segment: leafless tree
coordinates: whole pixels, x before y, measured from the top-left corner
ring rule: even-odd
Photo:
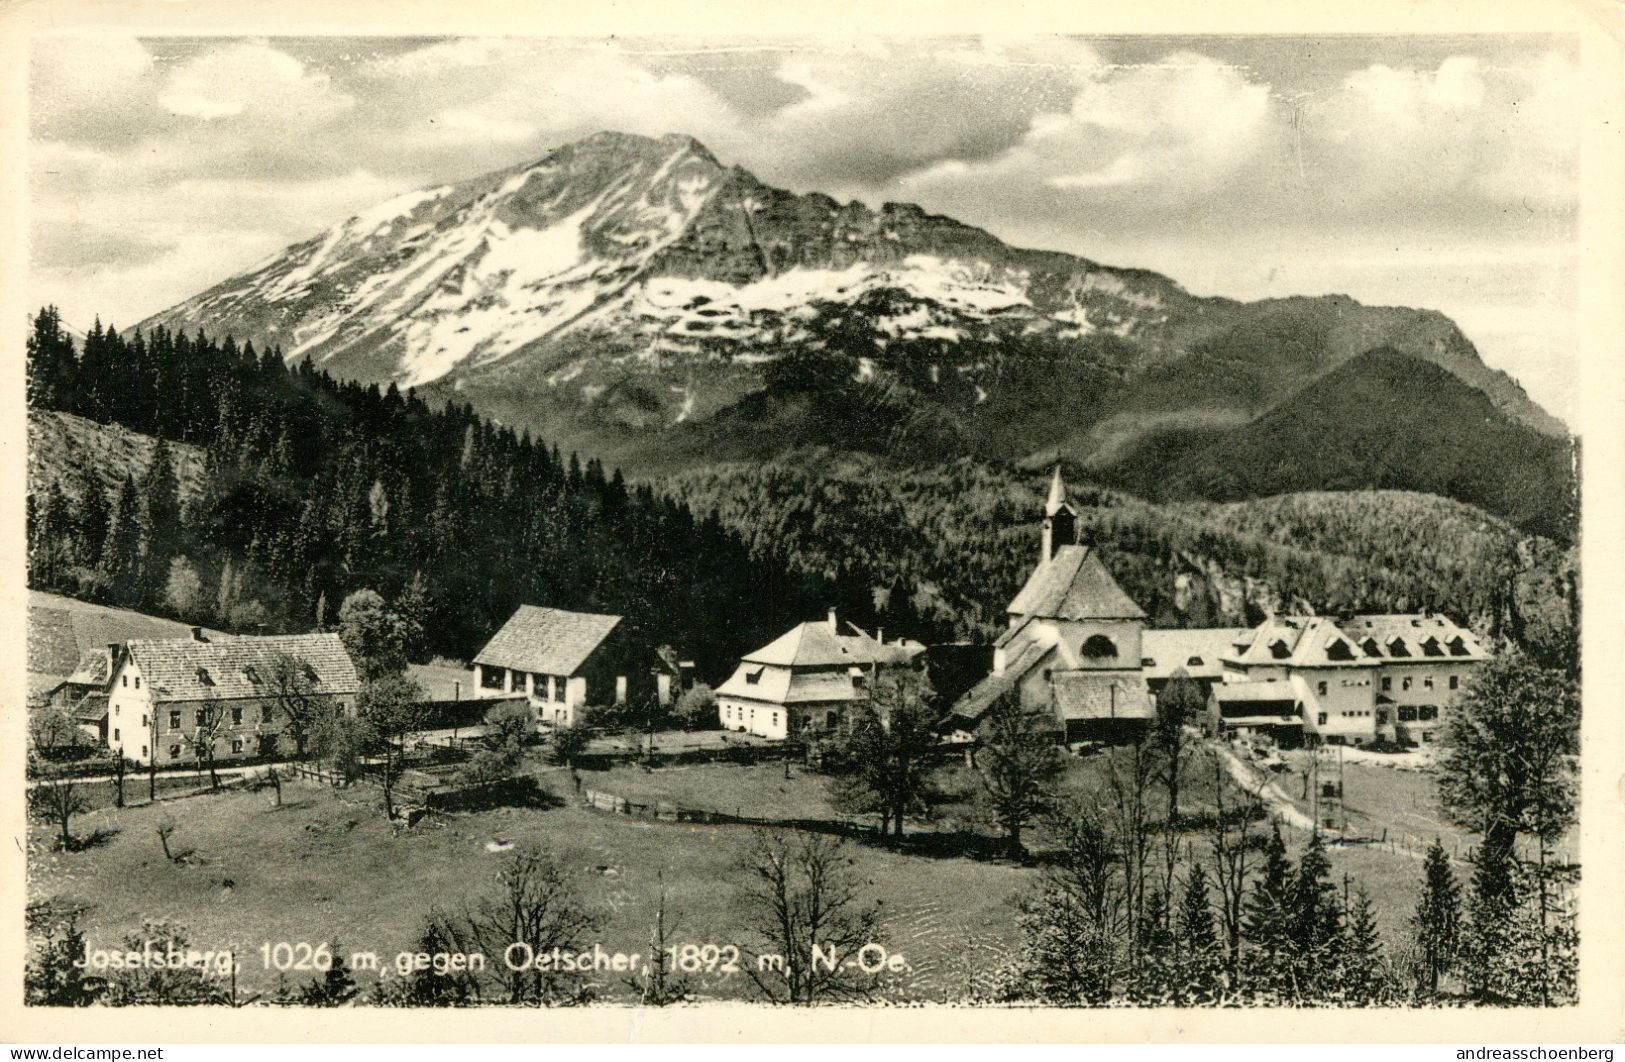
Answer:
[[[215,743],[225,726],[226,714],[217,697],[211,694],[197,703],[193,729],[181,731],[183,737],[196,759],[207,767],[209,773],[211,788],[219,788],[219,782],[215,758]]]
[[[627,985],[638,993],[640,1003],[645,1006],[665,1006],[688,999],[687,980],[675,973],[668,950],[672,931],[676,929],[677,921],[667,917],[667,895],[662,874],[657,874],[657,896],[655,913],[651,923],[648,960],[635,977],[628,979]]]
[[[1219,894],[1219,911],[1228,974],[1233,985],[1239,963],[1244,917],[1244,903],[1253,844],[1250,826],[1262,805],[1261,799],[1257,793],[1244,792],[1234,804],[1228,803],[1225,795],[1228,781],[1219,758],[1213,757],[1213,765],[1216,809],[1210,842],[1215,879]]]
[[[588,908],[557,861],[544,849],[522,848],[513,852],[497,875],[493,892],[466,906],[460,916],[431,918],[431,930],[453,950],[484,953],[489,959],[486,969],[473,979],[477,993],[491,988],[507,1004],[541,1004],[578,999],[581,979],[540,961],[556,948],[568,952],[579,951],[585,935],[599,926],[598,917]]]
[[[1151,854],[1152,828],[1150,792],[1156,771],[1155,757],[1144,741],[1114,751],[1108,761],[1106,814],[1123,862],[1123,884],[1128,937],[1129,963],[1131,970],[1137,966],[1146,908],[1147,878],[1146,869]]]
[[[272,661],[269,678],[270,694],[277,711],[285,721],[285,729],[295,742],[296,759],[305,760],[309,739],[324,714],[332,710],[330,702],[315,692],[308,665],[293,654],[283,652],[277,654]]]
[[[863,880],[855,867],[848,843],[831,837],[757,830],[739,868],[743,872],[744,930],[764,942],[744,968],[764,997],[774,1002],[808,1005],[824,1001],[866,999],[878,985],[878,978],[850,962],[866,944],[878,943],[880,905],[866,897]]]
[[[29,790],[29,806],[36,819],[57,825],[59,832],[59,843],[64,850],[71,849],[74,840],[70,828],[72,816],[89,811],[89,805],[73,780],[67,777],[35,784]]]
[[[992,819],[1005,831],[1010,859],[1022,859],[1025,854],[1022,838],[1024,828],[1052,810],[1057,799],[1056,786],[1065,770],[1065,759],[1053,740],[1053,718],[1045,713],[1026,711],[1015,691],[999,697],[992,706],[986,738],[974,754],[974,763],[982,784],[982,799]]]

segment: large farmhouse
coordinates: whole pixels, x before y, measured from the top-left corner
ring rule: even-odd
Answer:
[[[583,707],[623,702],[653,692],[652,666],[656,659],[630,643],[622,617],[527,605],[522,605],[475,657],[475,688],[480,697],[527,696],[540,722],[552,726],[574,726]]]
[[[912,665],[926,647],[904,639],[889,643],[849,624],[843,632],[833,609],[825,620],[804,622],[767,645],[745,656],[733,675],[716,690],[719,717],[723,728],[778,740],[836,730],[850,706],[868,699],[868,686],[880,669]]]
[[[1377,740],[1427,746],[1442,735],[1444,712],[1460,695],[1473,671],[1490,657],[1471,632],[1436,614],[1270,617],[1254,629],[1145,630],[1145,615],[1125,594],[1092,548],[1076,542],[1076,516],[1057,468],[1046,504],[1039,564],[1009,607],[1009,627],[994,645],[993,670],[955,702],[951,723],[966,737],[977,733],[996,699],[1014,691],[1026,708],[1053,714],[1057,734],[1069,741],[1121,739],[1143,731],[1155,716],[1155,693],[1176,676],[1193,680],[1209,700],[1209,724],[1217,731],[1266,734],[1284,743],[1366,744]]]
[[[114,647],[107,691],[107,738],[109,746],[134,763],[165,765],[203,760],[201,742],[208,741],[215,759],[228,760],[292,752],[291,741],[284,736],[287,720],[278,703],[277,669],[290,659],[300,669],[296,690],[342,711],[353,710],[359,683],[355,668],[337,634],[262,636],[209,636],[197,627],[189,638],[135,639]]]

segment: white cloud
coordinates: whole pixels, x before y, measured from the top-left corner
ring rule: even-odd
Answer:
[[[232,43],[207,52],[176,67],[168,75],[158,97],[158,104],[175,115],[210,120],[252,115],[318,125],[351,108],[355,100],[334,88],[330,74],[308,71],[302,62],[262,41]]]

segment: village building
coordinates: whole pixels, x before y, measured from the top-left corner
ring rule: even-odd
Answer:
[[[1282,744],[1369,744],[1376,741],[1427,747],[1442,738],[1446,713],[1490,655],[1471,631],[1438,614],[1268,617],[1254,628],[1147,630],[1145,613],[1125,594],[1092,548],[1077,542],[1076,517],[1057,468],[1046,501],[1039,563],[1008,609],[1008,627],[994,645],[992,671],[955,701],[949,725],[960,740],[974,739],[996,699],[1013,691],[1025,708],[1052,715],[1057,736],[1069,743],[1133,739],[1155,718],[1155,697],[1175,676],[1192,679],[1208,701],[1208,726],[1218,733],[1266,735]]]
[[[869,700],[870,685],[883,669],[913,666],[926,647],[907,638],[887,643],[882,631],[873,636],[848,622],[844,632],[833,609],[825,620],[804,622],[767,645],[743,657],[733,674],[716,691],[719,719],[724,729],[777,740],[831,733],[838,729],[851,706]]]
[[[523,604],[475,657],[473,662],[475,695],[484,698],[525,695],[540,723],[557,728],[576,725],[585,707],[622,703],[656,693],[657,657],[635,644],[622,617]]]
[[[359,682],[355,667],[337,634],[254,636],[209,635],[196,627],[188,638],[135,639],[110,648],[112,659],[106,693],[108,746],[134,763],[163,765],[196,763],[206,758],[198,742],[207,741],[215,760],[222,761],[287,754],[294,751],[285,713],[279,708],[276,674],[281,661],[291,658],[299,668],[299,691],[340,711],[353,711]]]
[[[1068,500],[1058,467],[1046,501],[1039,563],[1007,609],[1008,627],[994,645],[993,671],[963,695],[952,709],[951,726],[965,739],[980,730],[994,702],[1013,691],[1026,710],[1050,713],[1058,736],[1068,743],[1123,740],[1145,731],[1155,714],[1143,664],[1146,615],[1123,591],[1093,548],[1077,541],[1077,513]]]
[[[1223,702],[1237,698],[1230,686],[1273,682],[1288,690],[1306,739],[1314,743],[1360,745],[1378,741],[1428,747],[1443,735],[1447,710],[1460,698],[1471,676],[1490,656],[1473,633],[1440,614],[1356,615],[1338,620],[1317,616],[1271,617],[1238,639],[1225,659],[1226,684],[1220,687],[1219,721],[1224,722]]]

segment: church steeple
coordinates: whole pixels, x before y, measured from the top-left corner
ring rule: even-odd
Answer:
[[[1047,563],[1061,547],[1076,544],[1076,511],[1067,500],[1059,463],[1054,470],[1045,509],[1045,517],[1043,522],[1041,563]]]

